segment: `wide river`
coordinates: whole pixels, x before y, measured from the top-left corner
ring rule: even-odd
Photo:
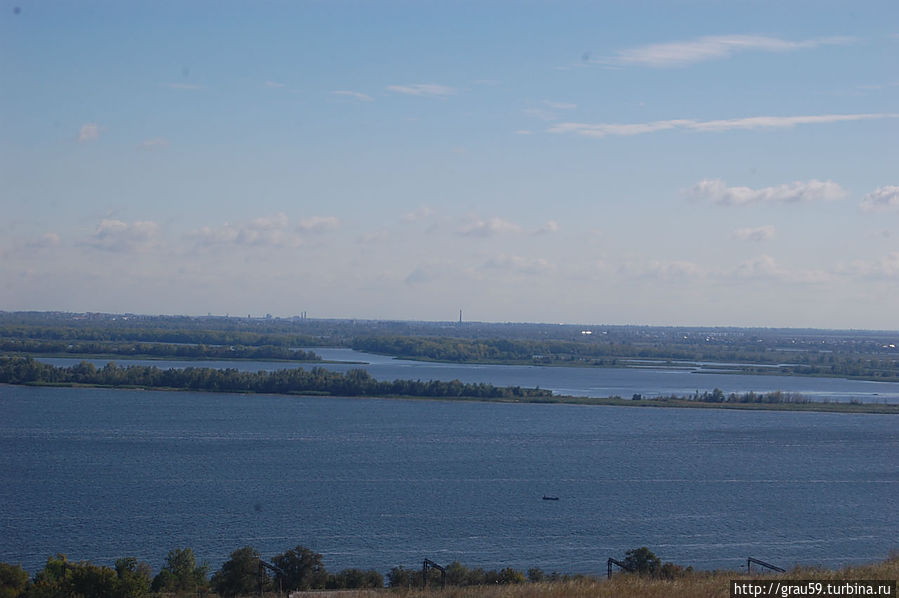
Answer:
[[[798,564],[838,565],[882,559],[899,546],[899,420],[897,416],[424,401],[0,386],[0,561],[20,563],[33,574],[55,552],[105,565],[129,554],[150,562],[157,572],[170,548],[190,547],[216,570],[233,550],[250,544],[269,558],[301,543],[323,554],[329,571],[350,567],[374,568],[384,573],[394,566],[418,567],[423,558],[489,568],[538,566],[546,571],[603,574],[607,557],[622,558],[628,549],[646,545],[663,559],[700,568],[738,568],[750,555],[783,566]]]
[[[638,393],[648,397],[673,394],[681,396],[720,388],[728,393],[781,391],[800,394],[814,400],[899,403],[899,383],[810,377],[716,373],[700,367],[663,368],[650,366],[635,368],[603,368],[439,363],[405,360],[340,348],[311,348],[326,360],[348,363],[310,363],[261,361],[181,360],[119,360],[120,365],[132,364],[153,365],[160,367],[199,367],[234,368],[246,371],[271,370],[298,367],[321,367],[342,372],[362,367],[378,380],[412,379],[450,381],[456,379],[466,383],[489,383],[501,386],[541,387],[563,395],[605,397],[617,395],[626,398]],[[83,360],[72,358],[40,358],[41,361],[61,366],[70,366]],[[110,359],[89,359],[98,366],[105,365]]]

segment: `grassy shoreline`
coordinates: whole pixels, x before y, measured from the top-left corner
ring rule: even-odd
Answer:
[[[894,588],[899,578],[899,557],[893,556],[884,561],[869,564],[830,569],[811,567],[796,567],[782,574],[768,574],[748,575],[744,572],[730,570],[705,572],[698,571],[669,580],[629,574],[614,574],[612,579],[583,578],[566,581],[516,584],[450,587],[443,589],[439,587],[399,589],[372,589],[300,592],[295,595],[305,598],[323,597],[368,598],[395,596],[406,598],[697,598],[730,598],[731,581],[760,582],[784,582],[788,580],[842,584],[853,581],[872,580],[891,582]]]

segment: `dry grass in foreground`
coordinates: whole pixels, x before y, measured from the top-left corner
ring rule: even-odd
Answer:
[[[899,554],[895,554],[885,561],[868,565],[848,567],[836,570],[812,568],[795,568],[783,574],[773,575],[747,575],[734,571],[698,572],[670,581],[617,573],[612,580],[586,580],[552,583],[532,583],[512,585],[453,587],[446,588],[387,590],[371,590],[298,593],[299,596],[321,597],[332,594],[335,598],[384,598],[389,595],[404,598],[695,598],[730,598],[729,581],[733,579],[754,580],[796,579],[821,581],[870,580],[899,580]]]

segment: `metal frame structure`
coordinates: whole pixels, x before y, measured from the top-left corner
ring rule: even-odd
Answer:
[[[754,563],[756,564],[774,571],[783,573],[785,570],[779,567],[752,557],[747,557],[747,574],[751,573],[751,564]]]
[[[431,568],[439,570],[441,573],[441,578],[442,588],[446,588],[446,575],[447,577],[446,569],[433,561],[427,558],[423,560],[422,571],[423,588],[427,588],[428,584],[429,571]]]
[[[262,596],[264,583],[266,576],[266,569],[281,575],[278,577],[279,585],[279,589],[278,592],[280,597],[283,593],[282,586],[282,577],[284,576],[284,572],[278,567],[259,558],[258,577],[258,581],[259,595]]]
[[[612,568],[614,564],[621,569],[630,572],[634,570],[624,563],[615,559],[610,557],[607,562],[607,575],[608,579],[611,579],[613,570]]]

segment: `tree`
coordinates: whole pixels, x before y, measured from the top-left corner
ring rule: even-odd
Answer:
[[[219,571],[212,576],[211,584],[215,592],[224,597],[229,597],[241,595],[249,595],[255,592],[258,586],[259,580],[260,554],[250,546],[246,546],[231,553],[229,560],[224,563]]]
[[[287,592],[299,590],[320,589],[324,588],[327,582],[327,573],[322,562],[322,555],[314,552],[308,548],[298,545],[297,547],[274,557],[272,562],[283,572],[276,575],[276,579],[281,583],[281,587]]]
[[[537,567],[533,567],[528,569],[527,573],[527,577],[530,582],[536,583],[544,581],[546,577],[545,573],[541,569]]]
[[[410,587],[417,584],[415,578],[415,571],[409,570],[401,566],[397,566],[392,568],[388,573],[387,578],[388,586],[391,588],[399,588]]]
[[[151,583],[151,569],[149,564],[145,562],[140,562],[134,557],[125,557],[117,560],[115,564],[115,568],[117,579],[115,598],[139,598],[144,596],[149,592]]]
[[[80,598],[108,598],[115,595],[117,583],[116,573],[108,567],[94,565],[88,561],[75,564],[71,567],[71,576],[65,594],[69,596],[76,596]]]
[[[197,566],[192,549],[186,548],[182,549],[174,549],[168,553],[165,564],[158,575],[154,579],[150,589],[154,592],[167,592],[180,594],[193,593],[206,589],[208,566],[204,563]]]
[[[67,561],[66,555],[58,553],[53,557],[49,557],[43,569],[35,574],[33,582],[26,587],[25,595],[29,598],[54,598],[66,596],[67,584],[71,576],[71,570],[72,564]]]
[[[22,594],[29,580],[29,574],[19,565],[13,565],[5,563],[0,563],[0,598],[16,598]]]
[[[629,570],[641,574],[655,575],[661,569],[661,562],[659,558],[646,547],[640,547],[642,548],[632,549],[625,553],[625,564]]]

